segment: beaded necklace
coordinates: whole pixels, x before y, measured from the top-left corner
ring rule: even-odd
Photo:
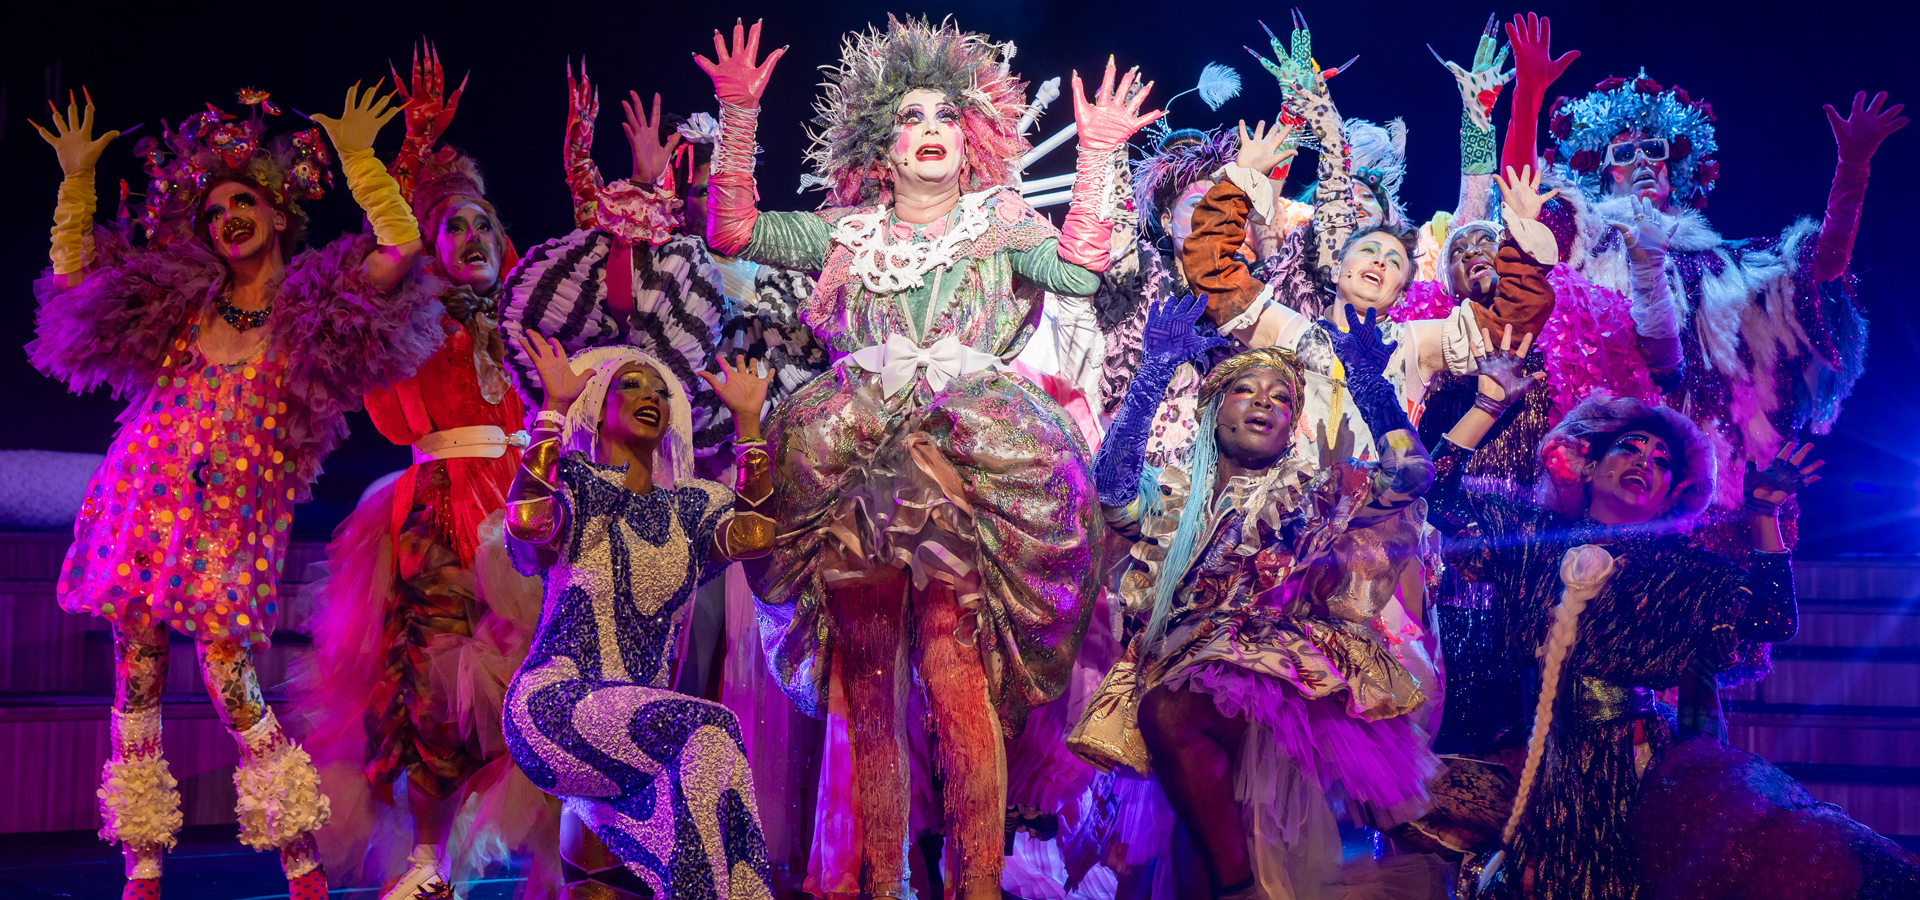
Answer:
[[[216,301],[216,309],[220,316],[236,329],[243,332],[259,327],[264,324],[273,312],[274,304],[270,303],[265,307],[256,311],[248,311],[235,306],[224,297]]]

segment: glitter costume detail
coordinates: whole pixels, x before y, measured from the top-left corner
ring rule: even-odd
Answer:
[[[1739,639],[1770,641],[1790,636],[1782,617],[1792,604],[1786,554],[1756,554],[1752,575],[1691,543],[1682,535],[1619,532],[1590,521],[1574,521],[1540,508],[1467,491],[1462,483],[1469,452],[1446,441],[1435,457],[1437,479],[1429,497],[1433,524],[1453,539],[1448,556],[1470,579],[1492,582],[1502,608],[1506,643],[1515,648],[1542,646],[1561,587],[1560,563],[1569,548],[1586,542],[1605,546],[1617,561],[1611,580],[1587,606],[1561,681],[1571,685],[1553,726],[1552,748],[1505,864],[1514,875],[1502,896],[1518,896],[1522,879],[1533,884],[1531,897],[1635,897],[1632,844],[1627,831],[1642,772],[1676,741],[1674,726],[1654,705],[1654,693],[1677,685],[1696,658],[1713,670],[1732,665]]]
[[[570,452],[558,460],[555,505],[563,511],[548,547],[559,559],[545,572],[546,604],[534,644],[506,696],[506,742],[515,761],[536,785],[563,800],[657,897],[767,898],[772,891],[745,748],[735,716],[723,706],[670,691],[675,636],[696,584],[725,561],[708,557],[715,531],[734,498],[719,484],[690,479],[640,495],[624,488],[625,469],[602,466]]]

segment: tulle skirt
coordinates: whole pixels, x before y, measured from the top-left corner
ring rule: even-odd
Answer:
[[[369,743],[365,713],[387,670],[383,631],[395,601],[396,573],[391,513],[395,490],[390,486],[369,497],[342,525],[328,547],[327,575],[312,584],[314,652],[294,672],[294,721],[321,772],[322,790],[332,800],[333,822],[316,834],[334,885],[376,886],[404,871],[413,836],[404,796],[385,797],[367,777]],[[429,685],[434,717],[450,723],[482,762],[467,774],[450,801],[458,812],[446,849],[456,884],[478,877],[490,867],[518,857],[527,865],[523,896],[558,896],[557,807],[532,785],[506,755],[501,723],[504,692],[526,651],[540,608],[540,582],[516,574],[507,559],[501,513],[496,512],[482,524],[473,572],[475,598],[482,611],[470,635],[441,634],[428,644],[419,677]]]

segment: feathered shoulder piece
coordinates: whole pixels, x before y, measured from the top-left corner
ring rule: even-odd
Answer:
[[[817,103],[808,156],[816,178],[828,188],[830,206],[860,207],[883,200],[886,188],[880,176],[892,137],[896,107],[903,94],[922,89],[940,92],[961,108],[961,125],[966,157],[963,190],[971,191],[1012,183],[1015,162],[1031,148],[1017,127],[1028,106],[1025,84],[1008,66],[1016,51],[1012,43],[995,43],[982,34],[963,32],[948,19],[936,26],[923,18],[901,20],[890,15],[888,28],[850,33],[843,42],[841,63],[825,70],[827,77]]]

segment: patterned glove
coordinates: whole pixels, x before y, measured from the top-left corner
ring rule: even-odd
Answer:
[[[1502,390],[1503,398],[1495,400],[1483,390],[1476,395],[1474,407],[1486,412],[1496,420],[1512,405],[1519,400],[1540,380],[1521,371],[1525,358],[1519,353],[1490,347],[1488,353],[1479,357],[1477,374],[1494,382]]]
[[[1796,446],[1796,442],[1790,440],[1780,451],[1765,470],[1759,469],[1751,459],[1746,462],[1743,483],[1744,508],[1749,514],[1771,516],[1777,516],[1779,506],[1807,485],[1819,479],[1814,473],[1824,463],[1820,460],[1803,465],[1811,448],[1810,444]]]

